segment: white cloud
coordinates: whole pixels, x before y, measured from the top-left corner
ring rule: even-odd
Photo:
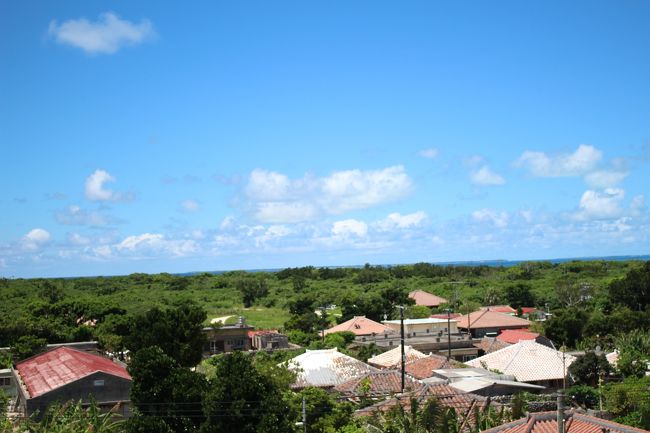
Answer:
[[[4,258],[0,258],[0,269],[6,268],[7,267],[6,260]]]
[[[365,222],[353,219],[349,219],[345,220],[337,221],[333,224],[331,232],[333,236],[339,238],[344,239],[348,239],[352,237],[365,237],[368,232],[368,227]]]
[[[419,156],[429,159],[434,159],[438,156],[439,152],[440,151],[436,148],[427,148],[429,149],[424,149],[419,152]]]
[[[84,18],[69,20],[58,24],[56,20],[50,21],[48,32],[58,43],[65,44],[80,48],[89,54],[113,54],[124,46],[139,44],[151,38],[155,35],[151,21],[144,19],[138,24],[122,19],[112,12],[107,12],[100,15],[98,21],[92,22]]]
[[[115,250],[119,252],[127,252],[144,254],[145,255],[170,254],[174,256],[185,256],[197,252],[199,248],[196,241],[184,239],[178,240],[167,240],[162,234],[152,233],[145,233],[140,235],[129,236],[115,246]]]
[[[615,187],[622,183],[629,173],[627,171],[605,170],[597,171],[589,173],[585,176],[585,181],[591,188],[600,189]]]
[[[289,202],[262,202],[257,205],[257,210],[255,214],[256,219],[268,223],[294,223],[312,220],[318,217],[321,213],[320,209],[313,203]]]
[[[256,220],[269,223],[295,223],[313,220],[322,215],[337,215],[353,210],[364,209],[403,198],[412,190],[412,183],[403,166],[394,166],[376,170],[349,170],[335,172],[328,176],[319,178],[309,174],[300,179],[292,179],[281,173],[258,169],[252,171],[245,189],[245,194],[251,202]]]
[[[471,182],[477,185],[501,185],[505,184],[505,180],[502,176],[497,173],[492,171],[487,165],[483,165],[479,170],[472,171],[470,175]]]
[[[529,210],[523,210],[519,211],[519,216],[527,223],[531,223],[533,219],[533,212]]]
[[[77,225],[100,226],[106,225],[109,223],[109,219],[103,215],[97,212],[87,211],[76,205],[70,205],[65,210],[56,212],[55,216],[57,221],[61,224],[68,225]]]
[[[403,215],[399,213],[390,213],[385,219],[378,221],[373,225],[377,230],[385,232],[397,229],[408,229],[415,228],[422,225],[422,223],[427,219],[427,215],[424,211],[419,211],[414,213]]]
[[[85,195],[88,200],[95,201],[118,201],[131,199],[130,197],[122,195],[121,193],[115,192],[105,187],[106,182],[107,183],[115,182],[117,180],[105,170],[98,169],[90,175],[86,180],[85,185]]]
[[[579,220],[606,219],[618,218],[623,214],[623,210],[621,204],[624,198],[625,194],[624,190],[619,188],[608,188],[601,192],[592,190],[588,190],[583,193],[579,204],[580,210],[574,217]]]
[[[480,222],[486,222],[490,223],[496,227],[503,228],[507,226],[509,221],[509,217],[508,213],[504,211],[500,212],[489,209],[482,209],[473,212],[472,215],[473,220]]]
[[[88,237],[83,236],[77,233],[70,233],[67,238],[69,243],[73,245],[81,246],[84,245],[89,245],[91,241]]]
[[[352,170],[336,172],[323,180],[322,190],[325,194],[326,202],[326,209],[335,214],[357,209],[363,209],[402,198],[410,192],[412,186],[411,181],[405,171],[403,166],[394,166],[383,169],[363,171],[359,170]]]
[[[515,166],[528,168],[534,176],[546,177],[582,176],[593,171],[602,159],[602,152],[593,146],[589,145],[581,144],[576,151],[570,154],[562,154],[550,156],[542,152],[528,151],[524,152],[520,158],[515,162]]]
[[[189,199],[182,202],[181,203],[181,207],[182,211],[189,213],[197,212],[200,208],[200,204],[195,200],[193,200]]]
[[[22,248],[27,251],[36,251],[38,250],[51,239],[51,235],[47,230],[39,228],[34,228],[22,237]]]
[[[292,232],[289,228],[283,225],[270,225],[265,231],[262,235],[255,237],[255,242],[258,247],[270,241],[288,236]]]

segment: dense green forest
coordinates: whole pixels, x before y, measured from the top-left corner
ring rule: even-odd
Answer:
[[[41,350],[44,344],[97,338],[107,351],[131,350],[129,370],[133,378],[132,398],[136,415],[127,422],[114,424],[91,408],[85,411],[76,406],[56,407],[40,422],[26,420],[25,431],[100,431],[112,432],[297,431],[303,397],[307,405],[309,431],[326,433],[405,432],[404,425],[416,426],[418,431],[455,433],[455,416],[432,399],[416,412],[406,413],[398,406],[388,414],[361,421],[352,417],[355,406],[319,389],[309,388],[297,393],[288,389],[294,374],[278,364],[297,352],[222,355],[203,362],[196,373],[192,368],[199,363],[205,338],[200,329],[215,317],[243,315],[255,326],[283,328],[293,341],[313,348],[335,347],[364,360],[373,353],[351,346],[352,333],[335,333],[320,341],[317,330],[361,313],[378,320],[396,315],[396,305],[409,304],[408,292],[417,288],[435,293],[451,300],[448,306],[463,313],[488,304],[508,304],[514,307],[533,306],[550,311],[551,319],[533,325],[558,345],[587,351],[570,367],[569,405],[590,408],[602,406],[620,422],[648,429],[650,425],[650,377],[645,375],[650,361],[650,262],[577,261],[565,263],[531,262],[512,267],[411,265],[389,267],[367,266],[360,268],[292,268],[273,273],[234,272],[188,276],[134,274],[130,276],[64,279],[0,279],[0,346],[10,346],[10,352],[0,352],[0,364],[9,364]],[[522,402],[501,413],[487,413],[472,430],[477,431],[521,416],[528,397],[518,396]],[[598,349],[619,349],[619,364],[613,369]],[[429,309],[410,305],[406,313],[413,318],[430,314]],[[0,431],[11,431],[16,427],[0,415]]]
[[[452,308],[460,312],[474,310],[480,305],[509,304],[514,307],[535,306],[555,314],[542,331],[559,344],[575,347],[580,345],[611,347],[616,334],[649,327],[648,298],[648,263],[637,261],[575,261],[565,263],[527,262],[511,267],[467,266],[441,266],[424,263],[389,267],[367,265],[361,268],[291,268],[276,272],[229,272],[217,275],[206,273],[190,276],[132,274],[127,276],[61,279],[0,279],[0,346],[18,347],[21,354],[40,342],[56,343],[97,338],[109,349],[118,350],[134,318],[155,307],[161,311],[189,300],[207,311],[206,324],[214,317],[232,316],[230,322],[240,314],[256,327],[302,331],[307,334],[356,314],[363,314],[378,320],[396,315],[395,304],[409,302],[405,294],[414,289],[422,289],[449,299]],[[338,306],[320,317],[313,310],[332,305]],[[411,308],[408,314],[415,316],[424,314],[417,308]]]

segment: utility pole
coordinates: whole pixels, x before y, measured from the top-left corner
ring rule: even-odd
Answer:
[[[306,398],[303,394],[302,401],[302,417],[303,429],[304,433],[307,433],[307,428],[306,409]]]
[[[447,308],[449,309],[446,309],[448,322],[447,330],[448,338],[448,351],[447,360],[450,361],[451,357],[451,343],[450,324],[450,319],[451,309]]]
[[[557,399],[557,433],[565,433],[564,416],[564,403],[563,398],[564,390],[558,390]]]
[[[403,393],[405,388],[405,358],[406,360],[405,352],[405,348],[404,343],[405,345],[404,328],[404,306],[397,306],[400,310],[400,322],[401,344],[401,393]]]

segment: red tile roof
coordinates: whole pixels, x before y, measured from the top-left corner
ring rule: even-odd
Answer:
[[[490,310],[480,310],[457,318],[458,327],[466,330],[469,316],[469,321],[471,329],[484,328],[527,328],[531,325],[529,321],[521,318]]]
[[[354,334],[359,336],[377,334],[390,333],[394,332],[390,328],[380,323],[374,321],[363,316],[356,316],[351,319],[335,326],[324,331],[325,335],[332,333],[346,331],[353,332]]]
[[[334,390],[345,396],[349,396],[358,397],[365,391],[369,397],[376,396],[384,396],[401,392],[401,372],[394,370],[368,373],[363,376],[343,383],[336,386]],[[412,391],[419,390],[427,386],[405,375],[405,391]],[[368,390],[363,389],[366,383],[370,386]]]
[[[31,398],[42,395],[94,373],[102,372],[129,380],[132,380],[126,369],[106,358],[66,347],[58,348],[29,358],[17,364],[16,369]]]
[[[541,334],[533,332],[521,330],[508,329],[501,332],[502,333],[496,337],[497,340],[511,344],[515,344],[522,340],[535,340]]]
[[[421,290],[416,290],[409,293],[409,298],[414,299],[416,305],[420,306],[437,307],[443,304],[448,303],[448,300],[444,298],[435,295]]]
[[[565,412],[565,433],[601,433],[605,431],[613,433],[647,433],[647,431],[591,416],[571,410]],[[484,433],[557,433],[558,429],[557,420],[557,411],[543,412],[533,413],[528,417],[524,418],[489,429],[484,431]]]
[[[433,354],[426,357],[405,363],[405,372],[417,379],[425,379],[433,376],[433,370],[453,368],[456,368],[461,364],[454,361],[449,361],[443,356]]]
[[[523,314],[528,314],[539,311],[534,307],[521,307],[522,313]]]

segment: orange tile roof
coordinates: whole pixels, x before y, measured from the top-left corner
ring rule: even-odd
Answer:
[[[374,321],[363,316],[354,316],[352,319],[337,325],[324,331],[325,335],[332,333],[346,331],[352,332],[356,335],[361,336],[388,333],[393,333],[392,329],[380,323]]]
[[[468,315],[464,315],[456,319],[458,323],[459,328],[467,329],[468,317],[470,326],[472,329],[483,328],[527,328],[531,322],[521,318],[490,310],[479,310]]]
[[[426,357],[408,362],[405,364],[405,371],[410,375],[417,379],[425,379],[433,376],[433,370],[441,369],[456,368],[460,366],[461,364],[454,361],[448,361],[446,357],[433,354]]]
[[[608,431],[612,433],[648,433],[645,430],[590,416],[573,410],[565,411],[565,433],[601,433],[604,431]],[[557,418],[557,411],[545,412],[532,413],[527,417],[489,429],[484,431],[484,433],[557,433],[558,429]]]
[[[66,347],[59,348],[45,352],[27,359],[17,364],[16,369],[29,394],[30,399],[44,394],[97,372],[101,372],[126,379],[131,380],[130,376],[125,368],[106,358]]]
[[[372,365],[379,368],[386,369],[395,368],[401,364],[401,344],[395,348],[375,356],[368,359],[368,364]],[[421,358],[425,358],[427,355],[409,346],[404,346],[405,358],[405,362],[413,361]]]
[[[437,307],[443,304],[448,303],[448,300],[444,298],[435,295],[421,290],[416,290],[409,293],[409,298],[414,299],[416,305],[420,306]]]
[[[496,337],[497,340],[511,344],[515,344],[522,340],[534,340],[541,335],[538,333],[528,331],[509,329],[502,331],[502,333]]]

